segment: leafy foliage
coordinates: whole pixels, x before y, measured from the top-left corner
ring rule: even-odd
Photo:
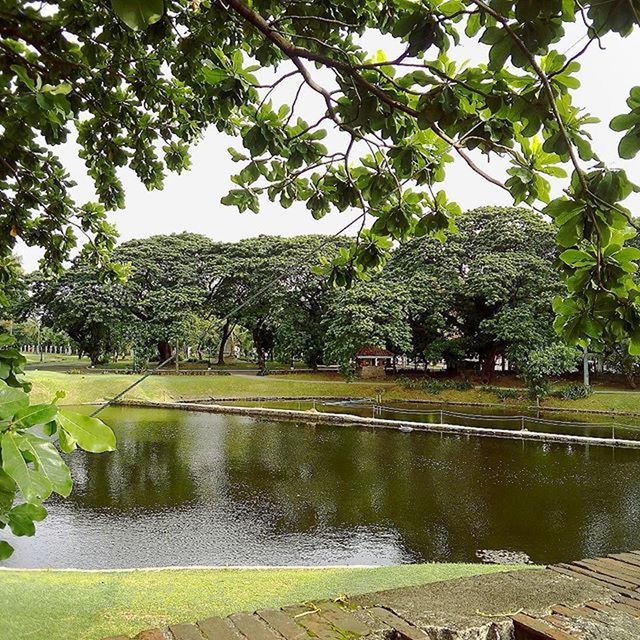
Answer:
[[[562,374],[573,369],[578,358],[578,353],[576,349],[560,343],[556,343],[540,349],[531,351],[522,365],[522,375],[528,385],[530,397],[538,403],[549,393],[550,387],[549,377]]]
[[[444,244],[429,238],[409,242],[397,250],[383,272],[383,278],[392,280],[409,292],[409,322],[412,329],[414,349],[412,355],[430,360],[446,359],[452,367],[465,355],[478,357],[487,377],[491,377],[498,355],[506,356],[517,364],[531,350],[553,342],[551,303],[553,296],[561,290],[560,275],[555,265],[556,257],[552,227],[538,214],[521,208],[485,207],[463,213],[457,220],[458,232],[448,236]]]
[[[405,292],[381,279],[368,283],[361,283],[351,289],[338,293],[331,303],[325,321],[327,326],[325,351],[328,360],[344,364],[364,345],[387,347],[396,353],[410,350],[411,341],[410,329],[406,321],[408,300]]]
[[[110,428],[96,418],[61,409],[56,404],[59,396],[49,403],[31,405],[28,392],[29,384],[20,380],[26,360],[14,347],[15,340],[7,334],[0,335],[0,530],[8,527],[15,536],[31,536],[35,534],[35,523],[43,520],[48,513],[42,504],[53,492],[65,497],[72,491],[72,481],[70,472],[54,443],[54,435],[62,452],[68,453],[77,447],[94,452],[112,451],[115,447],[115,438]],[[12,552],[12,546],[5,540],[0,540],[0,560],[8,558]]]
[[[604,167],[590,141],[589,126],[595,119],[573,102],[582,53],[604,37],[626,37],[639,25],[639,0],[552,0],[541,5],[527,0],[428,0],[415,4],[403,0],[305,4],[262,1],[115,0],[98,4],[61,0],[38,7],[8,0],[3,7],[0,31],[0,141],[4,150],[0,171],[0,258],[7,256],[17,240],[46,247],[45,267],[54,268],[70,255],[78,233],[90,236],[94,257],[106,262],[115,232],[106,222],[105,211],[122,207],[125,199],[118,171],[129,166],[148,189],[162,188],[165,173],[189,168],[189,148],[210,125],[241,140],[243,149],[230,150],[239,167],[224,203],[245,211],[258,211],[264,196],[286,207],[301,201],[316,219],[333,210],[355,209],[375,220],[370,231],[330,262],[334,282],[342,285],[384,265],[393,242],[428,235],[442,237],[454,228],[459,208],[439,186],[454,155],[519,203],[545,208],[558,227],[557,243],[564,249],[589,253],[589,259],[566,253],[567,305],[558,308],[557,331],[573,344],[605,344],[630,336],[630,349],[640,351],[640,319],[636,288],[629,274],[636,268],[637,256],[620,252],[638,224],[622,203],[635,188],[622,171]],[[75,136],[100,202],[77,204],[71,196],[72,182],[54,147]],[[613,119],[612,128],[624,132],[619,155],[630,158],[639,150],[638,88],[632,89],[628,113]],[[508,162],[505,176],[490,175],[474,161],[480,153]],[[574,56],[566,58],[568,29],[588,41]],[[476,42],[476,59],[463,65],[458,62],[462,40]],[[367,46],[381,41],[400,52],[392,58]],[[318,98],[303,119],[300,113],[301,95]]]

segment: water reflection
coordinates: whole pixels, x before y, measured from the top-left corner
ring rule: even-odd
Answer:
[[[390,563],[420,561],[473,561],[480,547],[526,551],[536,562],[551,562],[636,547],[640,528],[640,452],[420,433],[404,433],[368,428],[267,422],[244,417],[157,410],[114,408],[105,416],[118,432],[118,451],[104,455],[72,455],[70,462],[77,488],[70,499],[51,502],[49,520],[40,526],[36,539],[19,539],[12,566],[120,567],[173,565]]]

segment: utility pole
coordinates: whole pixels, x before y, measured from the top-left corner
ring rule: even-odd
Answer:
[[[589,359],[588,348],[584,346],[583,357],[583,385],[586,387],[590,386],[589,367]]]
[[[37,341],[38,345],[39,359],[42,364],[43,361],[43,355],[41,341],[41,325],[40,321],[38,321],[37,326]]]

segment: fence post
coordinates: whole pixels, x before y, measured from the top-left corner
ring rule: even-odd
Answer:
[[[441,408],[440,413],[440,424],[443,424],[443,411]]]
[[[521,416],[521,431],[524,431],[525,429],[525,417],[523,416]]]

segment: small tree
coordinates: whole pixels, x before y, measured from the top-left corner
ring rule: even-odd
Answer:
[[[556,343],[530,352],[521,366],[522,376],[527,384],[530,397],[539,406],[541,401],[548,395],[550,388],[549,376],[560,375],[574,368],[579,355],[576,349],[560,343]]]

